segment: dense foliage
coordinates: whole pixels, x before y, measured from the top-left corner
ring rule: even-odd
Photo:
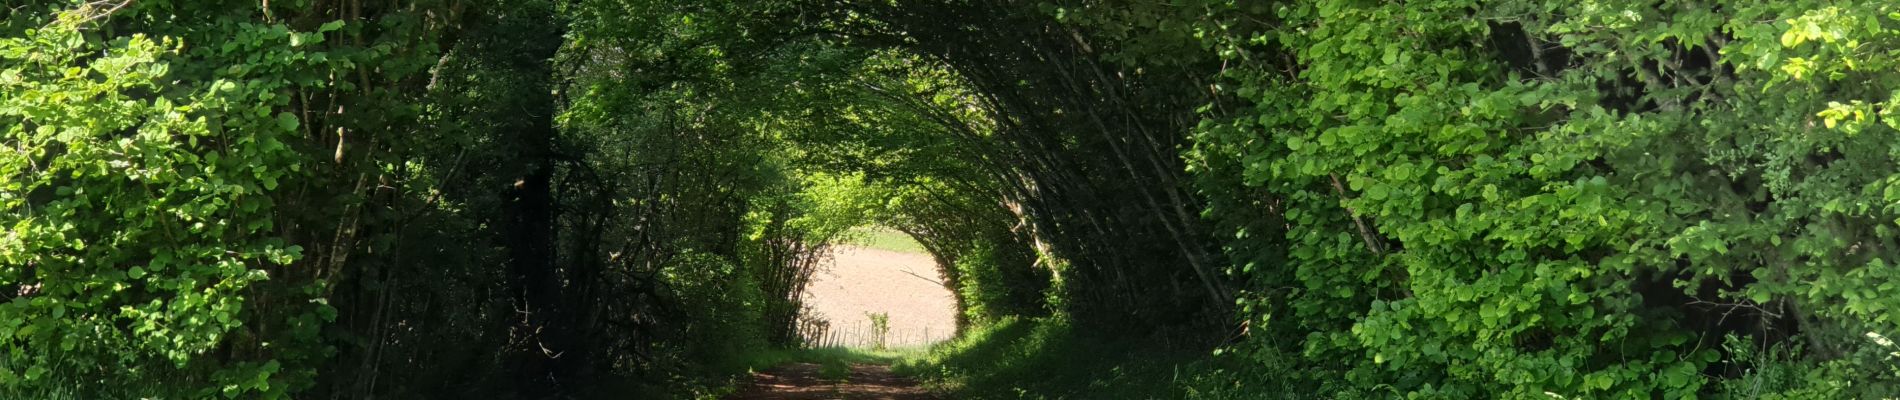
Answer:
[[[41,0],[0,6],[0,398],[574,397],[707,396],[770,349],[801,346],[804,288],[832,246],[868,224],[905,232],[935,257],[969,334],[909,368],[971,396],[1261,398],[1861,398],[1899,393],[1900,230],[1900,5],[1885,1],[1657,2],[1280,0],[1046,1],[279,0]],[[1063,363],[1093,364],[1045,381],[1036,375]]]
[[[352,119],[324,117],[328,109],[374,108],[391,100],[392,82],[411,72],[392,52],[418,45],[398,26],[347,26],[339,21],[266,22],[280,17],[241,18],[217,4],[41,4],[10,6],[0,74],[0,121],[6,121],[4,225],[8,226],[0,273],[10,290],[0,314],[8,347],[0,391],[11,397],[198,397],[258,393],[278,396],[312,387],[315,368],[333,353],[318,344],[320,331],[338,312],[324,300],[331,287],[314,277],[342,272],[347,252],[316,232],[341,232],[336,225],[310,225],[352,204],[342,193],[307,190],[354,178],[359,188],[380,163],[371,153],[347,153],[341,142],[362,127],[393,123],[404,111]],[[335,166],[310,166],[317,146],[335,150]],[[360,38],[387,29],[402,38],[372,43]],[[370,80],[363,68],[371,64],[386,72]]]
[[[1223,71],[1223,89],[1250,103],[1248,109],[1206,122],[1194,135],[1218,194],[1265,193],[1275,215],[1249,218],[1241,200],[1210,212],[1230,220],[1237,238],[1279,240],[1272,249],[1236,248],[1235,257],[1277,260],[1251,268],[1250,322],[1266,340],[1252,348],[1254,358],[1313,361],[1285,364],[1326,396],[1485,397],[1695,397],[1717,393],[1735,397],[1852,398],[1898,391],[1893,360],[1890,268],[1892,143],[1896,10],[1892,3],[1574,4],[1566,2],[1428,2],[1396,4],[1312,0],[1233,11],[1257,17],[1211,29],[1207,44],[1240,67]]]
[[[775,148],[731,117],[724,128],[688,130],[636,119],[589,120],[590,97],[566,101],[564,89],[596,86],[592,73],[616,65],[577,61],[586,47],[568,41],[574,14],[551,2],[420,2],[302,1],[251,3],[213,1],[43,2],[7,7],[0,119],[6,123],[4,264],[4,364],[0,364],[0,397],[55,398],[374,396],[549,396],[636,381],[628,390],[675,392],[698,386],[738,353],[765,348],[770,327],[757,308],[796,298],[763,292],[752,278],[818,254],[822,228],[765,229],[803,214],[804,206],[769,208],[765,195],[797,188],[787,172],[756,169]],[[680,141],[717,129],[756,147],[705,146]],[[633,109],[689,92],[638,91],[610,106]],[[624,139],[656,132],[673,134],[640,143]],[[703,179],[719,172],[705,165],[727,166],[725,181]],[[777,245],[780,258],[752,256]],[[692,119],[698,107],[680,107],[679,116]]]

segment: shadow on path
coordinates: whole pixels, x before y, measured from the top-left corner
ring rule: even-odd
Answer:
[[[752,385],[746,390],[727,398],[727,400],[937,400],[935,396],[917,385],[915,381],[897,376],[891,372],[889,366],[864,364],[852,365],[849,377],[843,380],[826,380],[819,377],[820,365],[808,363],[793,363],[754,374]]]

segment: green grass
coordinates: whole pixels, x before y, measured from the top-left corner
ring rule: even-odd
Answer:
[[[812,349],[786,349],[769,351],[757,354],[749,361],[751,370],[756,371],[791,363],[808,363],[820,365],[819,378],[829,380],[842,380],[848,377],[851,365],[863,364],[892,365],[922,357],[927,349],[921,348],[913,348],[882,350],[874,350],[843,348],[834,348]]]
[[[974,331],[941,345],[923,357],[906,361],[897,366],[898,372],[923,379],[936,389],[963,399],[1158,399],[1181,398],[1182,371],[1206,356],[1195,352],[1153,350],[1148,344],[1131,340],[1093,337],[1079,332],[1063,322],[1046,319],[1009,319]]]
[[[906,234],[890,228],[873,226],[854,229],[847,243],[866,247],[898,252],[922,253],[926,251],[923,246]]]
[[[848,378],[851,371],[850,364],[839,360],[831,360],[821,364],[819,372],[819,379],[834,381],[844,380]]]
[[[923,380],[931,389],[957,399],[1118,400],[1180,399],[1201,400],[1306,399],[1340,398],[1290,384],[1289,377],[1300,372],[1258,364],[1258,359],[1236,358],[1232,351],[1217,357],[1206,351],[1173,349],[1145,340],[1108,335],[1072,326],[1059,317],[1051,318],[1010,318],[968,331],[956,339],[936,346],[926,355],[901,360],[894,368],[896,372]]]
[[[754,372],[789,363],[819,363],[821,378],[831,380],[847,379],[850,364],[892,365],[895,373],[922,380],[929,389],[955,399],[1120,400],[1176,399],[1215,400],[1318,398],[1311,391],[1274,384],[1290,371],[1270,371],[1216,359],[1201,351],[1168,350],[1148,341],[1102,335],[1071,326],[1060,318],[1010,319],[970,330],[954,340],[926,348],[917,347],[883,350],[837,348],[776,350],[752,353],[745,362]]]
[[[834,364],[862,364],[893,365],[905,360],[920,358],[925,354],[926,348],[901,348],[878,351],[863,349],[833,348],[772,350],[753,354],[747,361],[748,368],[755,371],[790,363],[810,363],[823,365]]]

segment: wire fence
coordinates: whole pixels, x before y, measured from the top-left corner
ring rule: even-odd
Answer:
[[[800,321],[799,336],[807,348],[834,348],[881,349],[919,347],[931,345],[952,338],[956,332],[949,329],[933,329],[929,327],[905,329],[891,327],[887,324],[880,326],[870,321],[864,321],[842,325],[835,325],[825,320],[810,319]]]

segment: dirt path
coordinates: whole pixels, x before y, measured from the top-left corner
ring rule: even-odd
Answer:
[[[888,366],[859,364],[851,366],[852,370],[847,379],[836,381],[830,381],[819,378],[820,366],[816,364],[800,363],[781,366],[764,372],[755,373],[753,384],[746,390],[726,400],[937,400],[929,392],[917,386],[916,382],[893,375]]]

